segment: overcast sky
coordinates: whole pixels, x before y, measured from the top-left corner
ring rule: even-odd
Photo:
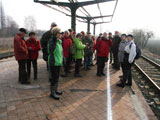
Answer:
[[[109,31],[114,32],[112,31],[118,30],[123,33],[124,32],[128,32],[135,28],[141,28],[147,30],[152,30],[158,38],[159,36],[160,38],[160,19],[159,15],[160,9],[160,0],[119,0],[115,15],[114,16],[112,23],[109,23],[97,26],[96,33],[99,34],[99,32]],[[18,23],[20,27],[24,27],[24,17],[30,15],[34,16],[37,22],[37,28],[40,29],[45,30],[49,29],[51,22],[55,21],[62,30],[66,30],[66,29],[70,28],[71,25],[70,20],[71,22],[70,17],[68,17],[64,15],[46,7],[38,3],[34,3],[33,0],[1,0],[3,4],[6,16],[7,15],[12,16],[14,20]],[[77,32],[81,31],[82,30],[86,31],[87,29],[87,24],[77,22]],[[111,10],[109,11],[114,11],[110,7],[106,5],[106,7],[104,6],[100,9],[104,12],[107,8]],[[95,11],[91,5],[86,8],[90,9],[91,14],[94,15]],[[91,24],[91,32],[94,31],[92,30],[93,26]],[[97,8],[95,5],[95,9],[97,10]],[[79,0],[80,3],[81,0]]]

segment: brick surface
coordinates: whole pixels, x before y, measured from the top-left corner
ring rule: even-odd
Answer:
[[[33,73],[31,79],[32,85],[31,83],[32,88],[26,89],[26,85],[22,85],[18,83],[18,65],[14,58],[10,58],[8,59],[0,61],[0,68],[1,66],[0,73],[0,120],[47,120],[47,118],[50,120],[107,120],[107,100],[106,89],[107,91],[106,82],[106,77],[100,77],[102,78],[96,76],[96,66],[92,67],[92,71],[87,71],[81,70],[83,77],[81,78],[77,78],[73,77],[73,73],[66,78],[60,78],[60,82],[59,89],[63,91],[63,95],[59,101],[56,101],[49,97],[50,92],[49,90],[48,73],[46,69],[46,63],[41,59],[38,60],[38,80],[36,81],[33,80]],[[110,71],[111,90],[112,92],[111,96],[112,100],[112,112],[114,120],[140,120],[133,106],[128,88],[120,89],[122,88],[117,88],[115,84],[119,81],[118,77],[121,73],[120,71],[116,71],[111,68]],[[38,89],[33,87],[37,85],[41,86]]]

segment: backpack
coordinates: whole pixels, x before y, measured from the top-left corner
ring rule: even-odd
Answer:
[[[135,43],[136,47],[136,55],[135,59],[139,59],[141,56],[141,50],[138,45],[138,44]],[[132,44],[131,42],[130,47],[131,49]]]

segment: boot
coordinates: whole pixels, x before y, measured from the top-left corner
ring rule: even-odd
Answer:
[[[56,90],[56,86],[54,85],[55,86],[51,86],[51,93],[50,97],[54,98],[55,100],[59,100],[60,99],[58,95],[57,97]]]
[[[62,95],[63,94],[62,91],[58,91],[58,84],[56,84],[56,89],[55,90],[57,95]]]

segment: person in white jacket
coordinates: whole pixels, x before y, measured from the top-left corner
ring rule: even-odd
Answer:
[[[127,37],[127,41],[128,41],[126,46],[124,50],[125,51],[124,60],[124,73],[123,78],[121,82],[122,83],[117,84],[117,86],[124,88],[126,86],[124,85],[132,86],[132,78],[131,69],[132,65],[134,62],[136,55],[136,46],[134,42],[133,37],[132,35],[128,35]],[[128,81],[126,84],[127,79]]]

